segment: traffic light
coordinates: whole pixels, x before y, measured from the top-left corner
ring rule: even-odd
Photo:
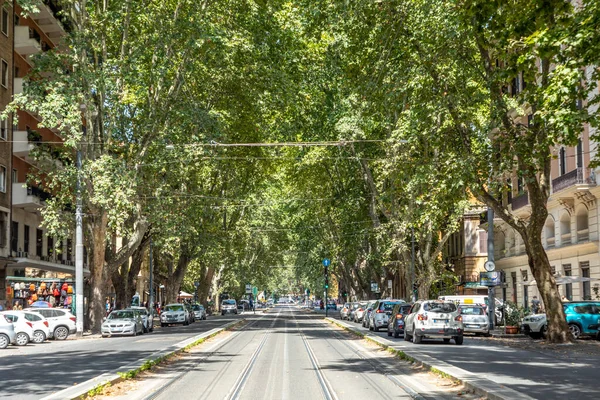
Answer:
[[[325,286],[324,286],[327,290],[329,287],[329,281],[327,275],[325,278]]]

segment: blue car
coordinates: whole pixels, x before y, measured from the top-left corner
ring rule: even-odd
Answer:
[[[570,331],[576,339],[583,335],[588,336],[597,336],[600,328],[600,301],[578,301],[576,302],[564,303],[563,306]]]

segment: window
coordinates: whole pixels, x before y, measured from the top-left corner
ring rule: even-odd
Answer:
[[[1,12],[2,12],[0,24],[0,29],[4,35],[8,36],[9,34],[9,12],[7,8],[3,7]]]
[[[0,247],[5,248],[7,244],[8,237],[7,233],[8,223],[8,213],[4,212],[0,212]]]
[[[19,223],[15,221],[12,221],[11,226],[11,251],[15,252],[15,254],[18,250],[18,239]]]
[[[517,182],[518,195],[524,194],[525,190],[525,181],[524,177],[518,177]]]
[[[572,283],[569,283],[565,284],[565,297],[570,301],[572,300],[573,294],[572,287]],[[563,265],[564,275],[568,277],[572,276],[572,272],[571,265],[570,264],[567,264]]]
[[[3,58],[1,61],[1,74],[0,83],[5,89],[8,85],[8,81],[9,79],[8,74],[9,70],[8,68],[8,64]]]
[[[512,286],[512,299],[513,303],[516,303],[517,301],[517,273],[515,272],[511,272]]]
[[[36,229],[36,256],[42,257],[43,243],[43,231],[40,229]]]
[[[559,151],[559,175],[561,176],[565,174],[566,172],[566,151],[564,147],[560,147],[562,148]]]
[[[578,143],[576,149],[576,166],[577,168],[581,168],[583,165],[583,150],[581,137],[578,141]]]
[[[591,285],[589,281],[585,282],[586,281],[582,282],[582,292],[583,300],[591,300]],[[581,262],[580,265],[581,273],[581,277],[584,278],[590,278],[590,271],[589,262]]]
[[[30,237],[30,226],[26,225],[24,225],[24,245],[23,250],[27,253],[29,253]]]
[[[0,166],[0,192],[6,193],[6,167],[4,166]]]
[[[1,119],[0,122],[0,139],[7,140],[8,128],[8,119]]]

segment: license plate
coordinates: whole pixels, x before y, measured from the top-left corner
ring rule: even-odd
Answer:
[[[446,323],[449,321],[445,320],[439,319],[434,319],[433,322],[436,323]]]
[[[468,328],[476,328],[479,326],[475,325],[467,325]]]

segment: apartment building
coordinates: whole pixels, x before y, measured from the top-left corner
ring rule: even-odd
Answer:
[[[12,129],[8,128],[12,125],[12,118],[0,120],[0,302],[6,299],[6,267],[10,259],[10,233],[9,229],[11,218],[11,199],[12,193],[10,181],[10,172],[12,168]],[[0,112],[4,111],[12,99],[13,87],[12,73],[13,57],[13,9],[12,0],[0,0]]]
[[[61,241],[48,235],[42,225],[40,209],[45,201],[51,197],[43,188],[32,183],[29,178],[32,172],[42,175],[47,165],[31,156],[33,149],[46,152],[54,158],[62,140],[58,131],[38,126],[41,121],[38,115],[20,110],[14,123],[10,120],[2,123],[0,145],[0,223],[0,229],[8,233],[0,243],[0,285],[4,285],[2,292],[5,297],[0,299],[6,301],[12,285],[18,281],[41,281],[47,279],[70,281],[74,279],[74,239]],[[0,90],[0,108],[4,108],[14,97],[23,91],[23,80],[32,67],[32,56],[59,46],[66,33],[65,26],[61,21],[59,3],[54,0],[38,0],[39,12],[23,18],[20,7],[11,1],[3,0],[1,8],[2,12],[0,40],[2,79]]]

